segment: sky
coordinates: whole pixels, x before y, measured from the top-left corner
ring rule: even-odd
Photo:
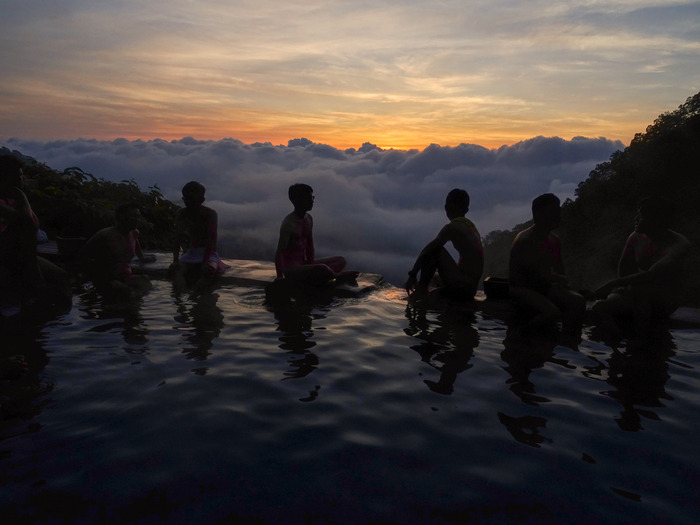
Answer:
[[[105,0],[4,0],[0,30],[1,96],[0,137],[49,140],[75,138],[179,139],[188,136],[201,140],[232,138],[248,143],[265,142],[280,144],[302,137],[339,148],[359,147],[368,141],[385,149],[422,149],[433,143],[448,146],[470,143],[492,148],[537,136],[601,136],[626,143],[663,111],[672,110],[700,89],[700,1],[584,0],[565,2],[548,0],[394,1],[355,1]]]
[[[392,282],[401,283],[417,252],[444,223],[444,195],[455,186],[467,189],[473,199],[469,214],[483,235],[495,229],[509,229],[529,218],[531,198],[548,190],[568,199],[595,166],[626,145],[661,113],[672,111],[700,89],[700,2],[636,0],[558,2],[549,0],[399,1],[363,1],[75,0],[3,0],[0,24],[0,145],[23,152],[59,171],[74,165],[107,180],[133,179],[144,189],[155,184],[177,203],[181,186],[190,179],[200,180],[207,188],[207,202],[220,213],[220,249],[226,257],[270,258],[282,217],[291,209],[285,191],[294,181],[312,184],[317,197],[313,212],[318,256],[342,253],[356,270],[380,272]]]

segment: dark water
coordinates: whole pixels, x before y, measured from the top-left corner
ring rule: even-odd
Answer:
[[[700,330],[660,328],[653,339],[611,347],[593,340],[587,329],[580,344],[570,344],[555,335],[524,340],[501,319],[460,307],[437,312],[408,309],[400,291],[391,286],[363,297],[312,307],[301,305],[275,311],[264,308],[262,290],[230,286],[198,297],[174,294],[168,282],[159,281],[142,302],[127,306],[105,306],[90,290],[76,296],[71,312],[41,325],[3,331],[2,360],[6,377],[0,383],[3,419],[0,423],[0,515],[3,523],[215,523],[219,522],[320,523],[697,523],[700,516],[700,421]]]

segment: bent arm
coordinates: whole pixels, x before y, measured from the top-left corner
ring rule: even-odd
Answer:
[[[411,276],[415,276],[422,266],[424,258],[431,255],[443,247],[450,238],[450,229],[449,231],[450,224],[443,227],[435,238],[425,245],[419,254],[409,274]]]
[[[684,257],[689,249],[690,245],[688,241],[683,237],[679,236],[674,245],[669,249],[667,253],[651,266],[648,271],[639,271],[622,277],[617,280],[618,286],[622,286],[645,283],[652,283],[665,284],[677,276]]]
[[[677,278],[681,265],[690,245],[685,237],[678,235],[674,244],[665,255],[650,267],[648,271],[639,271],[630,239],[624,249],[618,265],[618,278],[608,282],[595,292],[597,296],[603,297],[608,295],[614,288],[649,283],[654,283],[665,285]]]

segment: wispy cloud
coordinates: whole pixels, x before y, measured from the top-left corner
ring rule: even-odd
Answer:
[[[604,136],[627,141],[658,114],[676,106],[700,87],[700,6],[694,1],[547,2],[543,1],[411,2],[285,2],[157,1],[143,2],[83,0],[52,2],[8,1],[0,25],[0,59],[4,67],[0,95],[6,103],[0,116],[0,137],[44,138],[113,137],[174,139],[189,135],[210,140],[232,135],[246,142],[265,141],[282,142],[301,135],[344,148],[368,139],[386,147],[424,147],[432,142],[455,145],[468,140],[492,147],[539,135]]]

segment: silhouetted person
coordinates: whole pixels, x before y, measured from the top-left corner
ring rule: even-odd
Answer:
[[[22,189],[23,182],[22,163],[13,156],[5,155],[0,158],[0,288],[9,289],[19,292],[20,301],[24,307],[37,300],[37,295],[41,295],[44,303],[52,303],[59,302],[66,305],[70,302],[71,292],[67,273],[48,261],[37,256],[37,234],[39,221]]]
[[[533,311],[534,315],[529,322],[530,327],[541,327],[560,320],[564,320],[564,327],[566,331],[579,330],[585,310],[585,298],[569,288],[562,259],[560,238],[551,231],[559,226],[561,219],[560,201],[555,195],[548,193],[537,197],[532,203],[533,225],[519,233],[512,244],[509,263],[510,293],[514,306],[519,309]]]
[[[593,310],[598,326],[616,337],[622,334],[617,319],[624,316],[632,319],[638,332],[647,330],[653,317],[666,318],[681,305],[683,278],[683,267],[684,259],[690,246],[688,239],[682,235],[669,229],[669,218],[671,214],[672,204],[663,198],[648,198],[641,201],[635,223],[635,229],[628,238],[618,264],[618,278],[608,282],[595,292],[596,296],[606,298],[593,304]]]
[[[128,203],[119,206],[115,212],[116,225],[104,228],[93,235],[80,250],[79,256],[87,268],[88,273],[95,286],[103,293],[129,296],[133,291],[144,292],[152,287],[150,281],[146,275],[134,275],[132,271],[131,262],[136,255],[142,264],[153,260],[153,256],[145,257],[139,244],[137,224],[141,216],[137,203]]]
[[[308,212],[312,209],[314,200],[313,191],[311,187],[305,184],[293,184],[288,191],[289,198],[295,209],[282,220],[275,260],[276,273],[278,279],[284,278],[293,283],[316,285],[322,285],[334,281],[338,282],[353,281],[359,273],[352,271],[343,271],[347,261],[341,256],[334,256],[316,259],[313,238],[313,218]]]
[[[17,159],[10,156],[3,156],[0,160],[0,281],[5,289],[18,286],[26,290],[33,290],[39,284],[40,276],[36,256],[36,242],[37,220],[24,193],[21,189],[22,163]]]
[[[473,299],[483,271],[483,249],[479,232],[473,223],[465,217],[469,209],[470,199],[468,193],[462,189],[453,189],[448,193],[445,203],[445,213],[450,221],[439,232],[436,237],[421,250],[412,268],[408,273],[409,277],[404,286],[410,298],[421,298],[427,293],[429,285],[437,270],[444,291],[453,298]],[[456,263],[444,246],[449,240],[460,255]]]
[[[190,181],[182,187],[182,196],[185,207],[178,211],[175,218],[176,242],[173,248],[173,262],[170,269],[177,271],[179,279],[184,278],[189,283],[205,284],[226,271],[230,267],[222,261],[217,252],[218,218],[216,211],[204,205],[205,197],[205,187],[197,181]],[[180,249],[184,251],[180,257]]]

